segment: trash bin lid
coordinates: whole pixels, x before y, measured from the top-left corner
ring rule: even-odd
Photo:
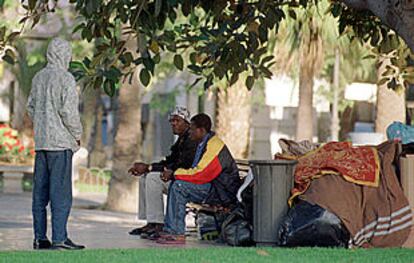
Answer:
[[[295,160],[249,160],[249,165],[293,165],[297,164],[297,161]]]

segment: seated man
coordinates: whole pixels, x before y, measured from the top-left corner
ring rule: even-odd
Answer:
[[[190,114],[186,108],[177,106],[174,111],[170,114],[169,119],[173,134],[178,135],[178,139],[171,148],[171,154],[164,159],[163,161],[149,165],[144,163],[136,162],[129,172],[137,176],[146,175],[140,178],[140,183],[139,213],[138,217],[143,220],[147,220],[147,225],[141,228],[136,228],[129,233],[132,235],[139,235],[143,238],[156,234],[162,230],[164,221],[164,205],[163,194],[167,192],[169,183],[161,180],[160,173],[167,169],[174,171],[179,168],[190,168],[192,164],[197,147],[197,143],[189,139],[189,118]]]
[[[241,184],[238,169],[236,163],[226,145],[211,130],[212,123],[210,117],[205,114],[198,114],[191,119],[190,132],[190,138],[198,143],[197,151],[192,164],[192,168],[188,169],[182,168],[175,171],[167,170],[161,175],[164,181],[174,179],[169,190],[164,230],[156,242],[163,244],[185,244],[185,226],[186,204],[190,202],[227,206],[235,203],[237,191]]]

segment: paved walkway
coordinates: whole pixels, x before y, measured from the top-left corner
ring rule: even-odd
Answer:
[[[140,237],[128,235],[128,231],[145,223],[142,221],[138,221],[135,214],[104,211],[96,209],[88,209],[86,208],[97,207],[104,201],[104,197],[100,195],[83,195],[74,199],[74,203],[69,223],[69,233],[71,238],[76,242],[86,245],[88,249],[107,248],[139,248],[164,247],[151,241],[138,238]],[[31,204],[31,193],[15,194],[4,194],[0,193],[0,251],[9,250],[31,250],[33,236],[32,227]],[[200,247],[217,246],[217,244],[210,242],[197,240],[195,233],[191,234],[185,247]],[[414,228],[410,237],[406,242],[405,247],[414,248]]]
[[[99,248],[141,248],[158,247],[162,246],[148,240],[143,240],[138,237],[129,235],[128,231],[145,223],[136,220],[136,215],[127,213],[119,213],[85,208],[98,206],[103,199],[102,196],[85,195],[74,199],[74,203],[69,223],[69,233],[72,240],[85,245],[90,249]],[[0,193],[0,250],[28,250],[32,249],[33,234],[32,229],[31,202],[31,193],[15,194],[4,194]],[[198,241],[194,232],[185,247],[203,247],[217,245],[211,242]]]

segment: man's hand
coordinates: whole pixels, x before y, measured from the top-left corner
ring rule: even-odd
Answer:
[[[173,171],[169,169],[164,168],[164,172],[160,175],[160,177],[162,181],[167,182],[173,179],[174,178]]]
[[[135,176],[140,176],[144,174],[149,172],[149,165],[139,162],[137,162],[127,171],[131,174]]]

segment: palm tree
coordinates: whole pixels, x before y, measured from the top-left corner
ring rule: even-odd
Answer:
[[[297,140],[312,140],[313,136],[313,93],[314,79],[322,68],[324,56],[324,45],[323,36],[324,32],[325,16],[319,15],[319,10],[327,6],[327,2],[321,1],[318,5],[312,4],[311,8],[298,10],[296,19],[290,18],[284,23],[277,37],[276,54],[278,69],[278,73],[286,73],[292,76],[298,74],[299,82],[299,102],[297,114],[296,137]],[[298,73],[293,67],[299,64]]]
[[[384,140],[386,137],[386,128],[394,121],[399,121],[405,123],[406,112],[405,105],[405,93],[399,90],[395,91],[388,88],[386,83],[384,84],[378,83],[377,88],[377,101],[376,108],[375,131],[378,133],[382,133],[384,136]],[[378,82],[382,79],[382,75],[385,71],[386,67],[390,63],[389,59],[381,58],[380,61],[378,71]]]
[[[298,12],[297,19],[289,18],[281,28],[279,33],[275,50],[278,68],[275,73],[284,73],[299,79],[299,103],[297,116],[296,135],[297,140],[307,139],[312,141],[313,133],[313,89],[315,76],[328,79],[332,86],[326,97],[333,104],[332,115],[331,138],[338,138],[339,123],[336,117],[339,111],[343,108],[340,99],[347,84],[356,81],[371,81],[376,77],[372,75],[374,60],[361,59],[370,53],[367,47],[363,46],[358,42],[339,35],[338,28],[333,26],[337,21],[331,16],[324,15],[331,4],[327,1],[318,1],[317,5],[313,4],[311,8]],[[334,82],[335,63],[337,68],[336,84]],[[338,101],[333,101],[335,92]],[[295,67],[298,61],[300,66]],[[336,85],[336,90],[332,87]]]

